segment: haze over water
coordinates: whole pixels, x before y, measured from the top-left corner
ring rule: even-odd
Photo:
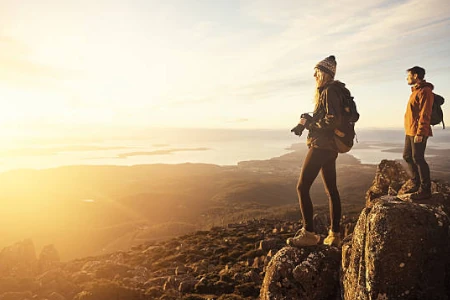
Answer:
[[[286,130],[237,130],[215,129],[151,129],[112,135],[104,135],[97,138],[79,137],[72,137],[64,139],[35,139],[31,148],[29,141],[25,146],[19,139],[13,144],[2,143],[7,146],[0,151],[0,171],[21,168],[41,169],[69,165],[130,165],[163,163],[168,164],[187,163],[205,163],[223,165],[236,165],[239,161],[252,160],[262,160],[283,155],[292,151],[291,146],[298,143],[301,148],[305,143],[306,132],[299,138]],[[358,142],[350,153],[363,163],[376,164],[382,159],[401,159],[401,153],[387,152],[382,151],[390,148],[403,146],[404,134],[402,130],[377,130],[361,129],[357,131]],[[445,130],[434,128],[434,137],[429,139],[429,148],[450,149],[450,134]]]

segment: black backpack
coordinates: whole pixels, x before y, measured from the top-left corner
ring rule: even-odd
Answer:
[[[443,128],[444,129],[445,129],[445,125],[443,117],[443,112],[441,106],[442,105],[444,104],[445,100],[442,96],[433,93],[434,97],[434,99],[432,109],[430,124],[434,126],[442,122]]]
[[[340,125],[335,130],[334,139],[339,153],[344,153],[348,152],[352,148],[354,144],[354,140],[356,136],[355,129],[355,124],[359,119],[360,116],[357,110],[356,104],[348,89],[343,88],[342,107],[342,121]]]

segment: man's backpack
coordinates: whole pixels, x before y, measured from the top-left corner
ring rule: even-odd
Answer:
[[[344,88],[342,102],[342,120],[340,125],[335,130],[334,139],[339,153],[345,153],[349,151],[353,147],[354,141],[356,135],[355,130],[355,124],[359,119],[360,116],[357,110],[356,104],[348,89]]]
[[[442,122],[443,128],[444,129],[445,129],[445,125],[443,117],[443,112],[441,106],[442,105],[444,104],[445,100],[442,96],[433,93],[434,97],[434,99],[432,109],[430,124],[432,125],[436,125]]]

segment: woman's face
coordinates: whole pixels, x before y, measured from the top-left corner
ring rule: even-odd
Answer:
[[[316,86],[319,87],[320,87],[323,81],[323,73],[317,68],[315,68],[314,71],[314,75],[313,75],[316,81]]]

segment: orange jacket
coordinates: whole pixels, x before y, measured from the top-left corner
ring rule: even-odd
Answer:
[[[432,136],[432,132],[430,122],[431,115],[434,98],[432,91],[434,87],[432,84],[427,82],[424,80],[419,84],[411,87],[412,93],[410,97],[408,102],[404,119],[404,126],[406,135],[411,136],[419,135],[420,136]]]

